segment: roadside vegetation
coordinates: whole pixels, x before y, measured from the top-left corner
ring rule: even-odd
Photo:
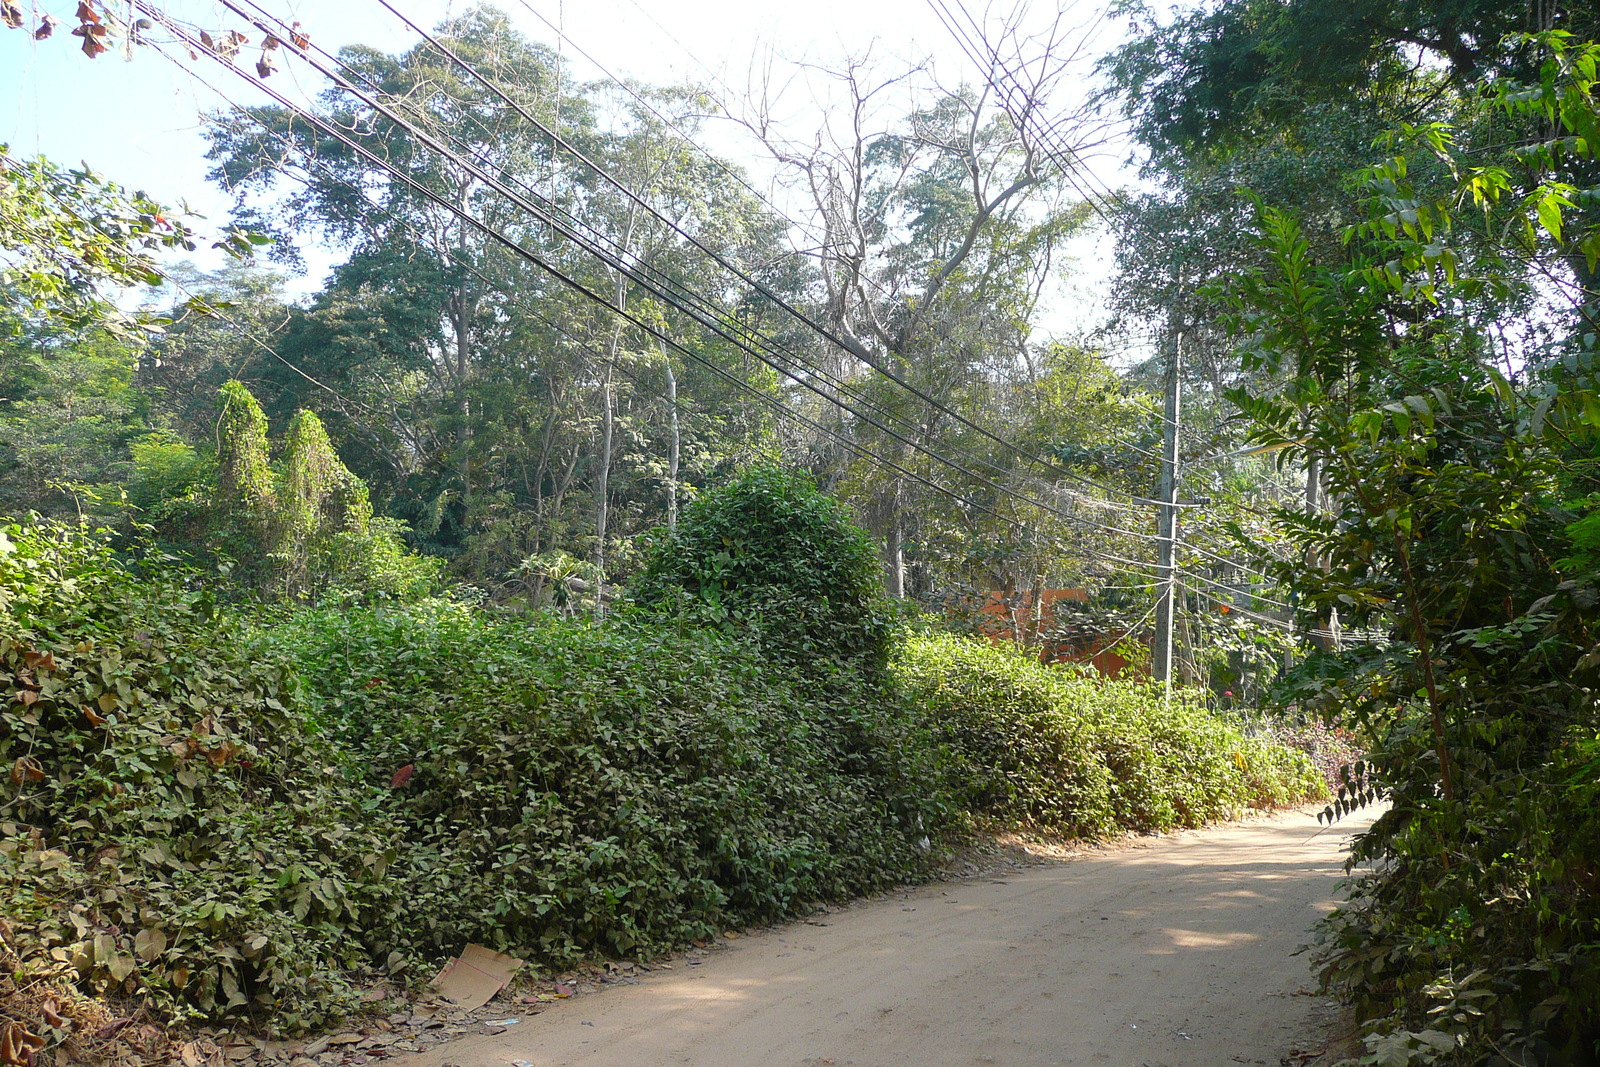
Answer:
[[[992,826],[1083,836],[1168,830],[1323,794],[1329,820],[1386,801],[1353,853],[1371,866],[1320,929],[1314,966],[1360,1019],[1363,1066],[1563,1067],[1600,1057],[1600,23],[1577,0],[1224,0],[1176,10],[1131,0],[1122,43],[1099,59],[1103,108],[1121,107],[1145,167],[1139,190],[1098,196],[1074,164],[1104,148],[1106,111],[1061,109],[1084,47],[973,21],[993,61],[978,89],[938,85],[928,67],[804,66],[791,85],[843,94],[813,132],[786,125],[782,77],[735,102],[706,88],[572,83],[571,66],[492,7],[470,7],[404,52],[346,48],[320,97],[201,116],[213,177],[235,196],[236,219],[215,233],[93,172],[0,152],[0,684],[0,1067],[16,1067],[108,1024],[98,999],[136,996],[162,1019],[217,1018],[303,1031],[343,1015],[374,973],[413,978],[467,940],[513,950],[546,968],[589,957],[656,954],[710,932],[923,877],[951,837]],[[255,65],[230,60],[260,27],[193,39],[175,22],[117,42],[128,55],[317,79],[303,27],[265,36]],[[1153,492],[1168,426],[1179,448],[1172,695],[1144,683],[1161,570]],[[1103,223],[1117,242],[1107,323],[1072,337],[1050,330],[1068,243]],[[794,194],[791,219],[697,142],[713,112],[732,116]],[[284,295],[308,239],[349,252],[314,294]],[[39,48],[80,37],[89,58],[120,30],[87,0],[73,35],[34,29]],[[234,258],[209,273],[170,259],[209,240]],[[1043,660],[1100,658],[1115,679]]]
[[[7,674],[0,761],[11,770],[0,843],[0,893],[18,966],[5,981],[144,1000],[165,1017],[232,1018],[290,1031],[323,1025],[352,1010],[362,974],[420,972],[473,941],[555,968],[592,957],[652,957],[728,928],[806,914],[814,906],[926,877],[943,843],[980,821],[1081,835],[1168,829],[1324,795],[1304,755],[1252,740],[1189,701],[1168,709],[1143,685],[1107,684],[959,637],[889,627],[862,531],[803,477],[763,465],[701,499],[652,551],[650,595],[602,620],[492,610],[436,598],[243,617],[157,552],[115,549],[103,535],[40,521],[8,527],[0,544],[0,656]],[[731,521],[748,540],[730,548],[715,532]]]

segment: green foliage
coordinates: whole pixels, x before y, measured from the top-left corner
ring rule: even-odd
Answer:
[[[131,193],[87,169],[64,171],[42,158],[24,162],[13,157],[8,146],[0,143],[0,330],[19,333],[26,326],[48,326],[72,331],[98,327],[135,339],[145,336],[140,319],[121,313],[100,290],[159,282],[154,255],[165,248],[195,249],[194,234],[184,223],[142,193]]]
[[[599,623],[542,615],[510,617],[436,601],[391,608],[310,609],[246,633],[158,557],[123,563],[99,535],[43,524],[8,528],[0,538],[0,764],[10,775],[0,806],[0,897],[29,973],[62,979],[90,992],[145,995],[161,1013],[253,1018],[291,1029],[321,1025],[350,1007],[350,973],[376,960],[397,972],[479,941],[554,967],[594,954],[651,955],[730,926],[803,914],[811,905],[922,877],[933,838],[957,818],[950,792],[984,816],[1076,833],[1186,825],[1308,792],[1303,760],[1251,741],[1189,704],[1167,712],[1139,687],[1106,686],[954,638],[914,640],[895,666],[905,694],[844,669],[774,669],[751,643],[710,628],[627,614]]]
[[[0,530],[0,763],[10,774],[0,812],[0,908],[12,921],[29,967],[108,993],[143,993],[166,1011],[273,1018],[289,1028],[320,1025],[350,1007],[346,972],[365,960],[361,937],[389,891],[382,877],[394,841],[381,816],[360,809],[335,760],[290,707],[286,666],[246,648],[239,633],[176,575],[127,566],[111,553],[104,540],[76,529],[41,524]]]
[[[702,494],[686,512],[676,531],[664,534],[652,550],[644,570],[629,589],[636,603],[658,612],[686,612],[733,632],[748,631],[761,637],[763,652],[784,664],[807,670],[850,665],[872,676],[881,671],[888,654],[889,623],[878,600],[881,592],[875,546],[839,502],[819,492],[808,475],[765,464],[745,469],[726,485]]]
[[[149,402],[133,385],[136,349],[118,338],[92,333],[73,340],[49,334],[12,339],[0,337],[0,513],[21,514],[30,511],[59,516],[77,513],[93,494],[114,499],[129,472],[128,444],[148,430]]]
[[[809,687],[765,666],[750,648],[710,630],[615,618],[598,625],[548,616],[500,620],[456,606],[439,604],[408,609],[301,613],[266,638],[297,661],[318,725],[361,765],[367,783],[388,793],[380,809],[403,826],[406,844],[392,874],[406,889],[379,946],[433,956],[473,939],[558,965],[590,953],[654,954],[726,927],[801,913],[811,902],[865,892],[918,876],[927,851],[917,844],[942,818],[926,741],[897,702],[865,689]]]
[[[267,599],[294,601],[374,598],[413,599],[433,591],[438,584],[439,561],[407,553],[400,538],[404,524],[374,516],[365,485],[342,464],[319,418],[310,411],[298,412],[288,426],[276,465],[271,461],[267,419],[254,397],[241,383],[232,380],[223,386],[213,490],[209,467],[181,443],[151,438],[137,445],[135,491],[146,503],[148,520],[173,547],[224,562],[236,584]]]
[[[1347,624],[1388,638],[1310,656],[1282,696],[1371,741],[1335,809],[1341,813],[1386,793],[1391,807],[1357,843],[1355,857],[1379,862],[1325,927],[1324,978],[1371,1019],[1371,1063],[1590,1062],[1600,1049],[1600,902],[1593,865],[1600,824],[1594,800],[1595,674],[1600,597],[1592,564],[1592,525],[1578,512],[1595,493],[1596,402],[1593,356],[1592,216],[1559,202],[1592,159],[1597,47],[1550,36],[1539,85],[1493,87],[1507,109],[1543,120],[1549,138],[1514,153],[1539,165],[1514,184],[1503,168],[1468,163],[1443,127],[1406,130],[1393,143],[1410,148],[1364,173],[1369,219],[1349,231],[1348,262],[1319,260],[1290,216],[1266,209],[1261,227],[1271,266],[1238,286],[1238,328],[1252,358],[1279,363],[1291,373],[1280,397],[1233,394],[1261,442],[1318,461],[1331,503],[1324,514],[1282,508],[1276,530],[1310,566],[1279,565],[1307,623],[1336,608]],[[1568,329],[1555,361],[1533,348],[1504,359],[1518,337],[1530,257],[1544,274],[1570,270]],[[1455,183],[1446,197],[1418,190],[1409,165],[1419,149],[1438,158]]]
[[[1321,797],[1323,786],[1307,758],[1282,746],[1247,737],[1234,725],[1206,711],[1191,695],[1180,693],[1164,705],[1160,691],[1139,682],[1120,682],[1040,664],[1033,655],[948,634],[911,637],[897,649],[893,671],[909,698],[925,710],[934,734],[945,750],[943,762],[951,791],[965,811],[1063,834],[1103,834],[1126,830],[1163,831],[1235,816],[1247,806],[1270,807]]]

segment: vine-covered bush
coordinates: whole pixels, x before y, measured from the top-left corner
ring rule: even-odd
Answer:
[[[408,844],[394,873],[405,894],[386,934],[395,948],[435,955],[471,939],[559,963],[590,953],[654,953],[733,924],[789,916],[814,901],[860,893],[918,876],[926,853],[920,842],[941,814],[928,744],[898,704],[847,684],[801,683],[764,665],[751,649],[713,630],[622,618],[599,624],[549,616],[501,620],[459,607],[437,605],[403,611],[305,612],[271,634],[271,641],[298,661],[316,719],[388,797],[382,808],[404,827]]]
[[[311,410],[298,410],[286,427],[274,461],[265,412],[243,383],[231,380],[221,387],[215,461],[198,456],[187,446],[153,437],[134,446],[134,501],[167,545],[196,559],[226,567],[230,585],[269,600],[292,602],[414,600],[438,590],[441,561],[407,552],[401,539],[403,523],[374,514],[366,485],[345,467],[319,418]]]
[[[346,1007],[345,971],[367,959],[359,935],[382,905],[394,837],[381,816],[361,810],[328,754],[288,703],[287,672],[281,661],[245,652],[239,632],[173,575],[136,573],[115,557],[102,539],[71,528],[41,524],[0,530],[0,761],[8,787],[0,805],[0,911],[10,918],[25,964],[42,980],[65,978],[90,990],[148,993],[159,1006],[208,1014],[270,1014],[286,1025],[315,1025]]]
[[[936,738],[942,743],[945,780],[960,807],[975,814],[1065,834],[1100,834],[1124,830],[1169,830],[1234,816],[1246,807],[1270,807],[1321,797],[1326,790],[1304,754],[1249,736],[1179,691],[1165,704],[1159,691],[1138,682],[1115,681],[1042,664],[1026,653],[947,634],[913,636],[898,648],[891,670],[911,701],[923,709]]]
[[[350,975],[361,966],[430,962],[476,940],[551,966],[592,955],[658,953],[732,925],[794,916],[813,904],[920,878],[934,841],[962,811],[1067,832],[1183,826],[1304,791],[1300,763],[1268,745],[1254,745],[1187,704],[1168,714],[1136,686],[1107,686],[954,637],[913,638],[884,677],[868,680],[853,662],[818,661],[802,672],[770,662],[770,633],[752,642],[698,623],[625,613],[600,623],[540,615],[511,618],[436,600],[389,608],[313,609],[246,631],[159,558],[125,563],[97,535],[44,524],[8,527],[0,541],[0,763],[10,783],[0,800],[0,903],[27,982],[66,982],[85,992],[144,995],[160,1013],[256,1018],[289,1030],[322,1024],[351,1006]]]
[[[747,468],[727,484],[702,495],[687,510],[675,533],[663,533],[650,553],[645,570],[629,588],[634,601],[661,614],[687,614],[737,632],[747,632],[761,638],[764,652],[776,661],[805,671],[821,665],[850,666],[874,676],[887,661],[890,627],[881,596],[879,566],[873,541],[837,500],[820,492],[807,474],[772,465]]]

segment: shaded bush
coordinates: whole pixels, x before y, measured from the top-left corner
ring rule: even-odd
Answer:
[[[407,889],[381,945],[434,955],[471,939],[560,964],[589,953],[655,953],[730,925],[789,916],[820,900],[861,893],[918,876],[925,857],[917,842],[940,814],[928,744],[895,702],[847,680],[800,683],[765,666],[752,649],[714,631],[620,618],[600,624],[545,617],[504,621],[449,605],[405,611],[305,612],[271,634],[271,642],[298,661],[316,720],[363,768],[368,782],[388,794],[382,808],[406,828],[407,843],[394,875]]]
[[[359,808],[321,745],[287,703],[287,671],[280,662],[244,651],[240,633],[175,578],[158,572],[137,576],[98,539],[74,529],[42,524],[0,531],[0,761],[12,785],[0,806],[0,909],[12,919],[26,965],[47,978],[62,977],[97,991],[145,992],[169,1010],[272,1015],[287,1025],[316,1025],[346,1007],[344,972],[366,959],[359,937],[387,893],[382,877],[394,838],[380,817]]]
[[[1306,756],[1265,740],[1251,739],[1180,691],[1165,705],[1159,691],[1140,683],[1116,681],[1045,665],[1017,650],[945,634],[911,636],[896,652],[892,671],[912,701],[923,708],[933,733],[943,746],[944,777],[959,806],[975,814],[1064,834],[1100,834],[1123,830],[1166,830],[1231,817],[1246,807],[1270,807],[1323,796],[1324,788]]]
[[[645,570],[629,587],[635,602],[662,615],[686,616],[759,639],[764,652],[775,661],[800,670],[848,666],[873,676],[886,664],[891,629],[881,593],[877,554],[871,537],[855,523],[842,503],[818,491],[809,475],[770,464],[745,469],[729,483],[700,496],[686,512],[675,533],[663,533],[650,552]]]
[[[1099,683],[949,636],[910,639],[887,678],[874,680],[848,657],[817,659],[804,673],[768,662],[769,634],[744,642],[718,628],[625,614],[598,624],[546,616],[512,619],[437,601],[392,609],[308,610],[246,633],[158,560],[129,564],[77,529],[10,526],[0,544],[0,760],[14,787],[0,801],[0,900],[28,974],[94,992],[144,994],[165,1014],[251,1015],[289,1029],[319,1025],[350,1007],[350,972],[367,964],[436,959],[476,940],[554,966],[590,955],[659,953],[727,927],[799,914],[813,904],[920,878],[934,837],[965,807],[978,814],[1070,833],[1193,825],[1252,803],[1280,802],[1305,791],[1303,762],[1269,745],[1253,744],[1187,703],[1169,713],[1140,688]]]

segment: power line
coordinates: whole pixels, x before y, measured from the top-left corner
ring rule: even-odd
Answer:
[[[1011,93],[1002,88],[993,76],[982,72],[998,67],[1021,89],[1020,79],[999,57],[998,49],[988,46],[981,29],[971,15],[958,2],[957,7],[978,32],[976,40],[968,36],[943,0],[929,0],[930,7],[956,40],[958,45],[979,70],[988,85],[1002,101],[1002,106],[1019,131],[1025,134],[1032,133],[1036,141],[1044,146],[1063,178],[1107,225],[1116,225],[1112,215],[1095,194],[1080,184],[1077,169],[1070,160],[1077,153],[1064,147],[1055,135],[1060,123],[1042,130],[1030,128],[1029,113],[1015,107]],[[1093,180],[1085,168],[1082,179],[1087,183]],[[984,48],[988,49],[987,63],[983,54]]]
[[[642,275],[637,263],[629,264],[623,259],[629,254],[625,248],[621,257],[608,253],[550,216],[548,212],[506,187],[501,180],[480,169],[469,165],[433,136],[418,129],[394,111],[340,76],[328,70],[307,55],[307,61],[341,88],[350,93],[394,124],[410,133],[429,148],[472,173],[474,177],[510,200],[520,208],[554,228],[559,233],[619,274],[627,277],[690,316],[704,327],[749,352],[777,371],[836,406],[848,412],[914,451],[926,456],[995,491],[1048,511],[1067,521],[1098,528],[1110,533],[1149,539],[1151,535],[1110,526],[1078,516],[1062,513],[1057,507],[1000,485],[941,454],[870,418],[860,411],[752,347],[747,338],[730,333],[726,319],[715,306],[707,313],[703,308],[687,307],[673,294],[665,291],[648,273]],[[700,243],[688,235],[675,223],[663,217],[623,184],[585,157],[578,155],[587,166],[599,173],[636,203],[644,206],[673,229],[702,248]],[[479,78],[540,131],[558,141],[557,137],[496,86],[477,74]],[[436,45],[457,64],[470,71],[471,67],[448,50]],[[227,0],[225,4],[242,17],[251,18]],[[267,17],[271,18],[258,4],[245,0]],[[272,32],[268,26],[255,23],[264,32]]]
[[[664,333],[657,327],[618,307],[502,233],[488,226],[437,195],[336,127],[305,112],[274,90],[263,86],[265,91],[284,106],[364,156],[445,209],[548,273],[586,298],[620,316],[647,333],[740,388],[750,392],[782,414],[787,415],[840,442],[848,448],[970,508],[990,515],[1022,532],[1054,542],[1051,538],[1015,519],[932,481],[792,410],[773,397],[705,359]],[[1101,560],[1138,568],[1149,567],[1146,563],[1105,553],[1089,553]],[[138,0],[143,13],[162,17],[169,28],[181,33],[171,19],[144,0]],[[224,64],[243,77],[248,77],[229,64]]]
[[[833,345],[859,359],[925,403],[1019,457],[1069,479],[1113,495],[1125,495],[1142,504],[1153,503],[1137,495],[1108,487],[1064,469],[978,424],[936,399],[863,352],[863,346],[850,344],[726,258],[660,212],[645,199],[533,115],[494,81],[460,58],[457,54],[395,7],[389,0],[377,1],[437,50],[500,98],[527,122],[628,198],[658,219],[724,269]],[[266,17],[271,17],[253,0],[243,0]],[[222,0],[226,5],[245,17],[229,0]]]
[[[655,335],[664,342],[683,352],[691,358],[696,358],[694,354],[689,352],[676,342],[669,338],[663,337],[656,331],[641,323],[637,319],[613,307],[606,301],[558,271],[554,271],[538,257],[530,253],[491,228],[485,227],[477,220],[457,209],[454,205],[442,200],[438,196],[417,183],[407,175],[397,170],[385,160],[380,159],[341,130],[306,113],[272,90],[268,90],[269,94],[280,101],[283,105],[333,136],[354,148],[371,161],[388,170],[403,181],[415,187],[426,196],[478,228],[484,229],[486,233],[524,254],[524,256],[547,270],[551,270],[559,278],[570,285],[576,285],[598,303],[622,314],[626,318]],[[946,488],[927,481],[902,467],[867,449],[862,448],[854,442],[845,440],[837,434],[825,427],[820,426],[811,420],[800,417],[806,422],[819,430],[831,438],[840,441],[853,450],[886,463],[901,473],[908,475],[918,482],[951,496],[969,506],[975,507],[994,515],[1024,531],[1039,536],[1039,532],[993,510],[952,492]],[[1100,553],[1098,558],[1139,568],[1149,567],[1147,563],[1140,561],[1129,560],[1107,554]],[[1046,510],[1055,511],[1047,505],[1041,505],[1036,501],[1031,501],[1013,492],[1009,494],[1015,496],[1020,499],[1038,506],[1044,506]],[[980,479],[990,487],[1003,494],[1009,492],[1003,488],[985,480]],[[390,115],[391,120],[414,132],[414,128]],[[756,391],[765,402],[773,403],[773,399],[763,392]],[[789,409],[776,404],[783,413],[794,415]],[[1113,532],[1134,533],[1130,531],[1118,531],[1114,528],[1100,527]],[[936,459],[943,458],[925,450],[920,450]],[[732,379],[738,384],[748,389],[748,383],[743,383],[737,379]],[[965,471],[957,465],[955,469],[962,470],[970,477],[974,477],[970,471]],[[720,368],[716,368],[713,364],[712,370],[725,374]],[[1077,519],[1077,516],[1060,516],[1065,519]],[[737,342],[738,339],[728,338]],[[705,362],[697,359],[698,362]]]

